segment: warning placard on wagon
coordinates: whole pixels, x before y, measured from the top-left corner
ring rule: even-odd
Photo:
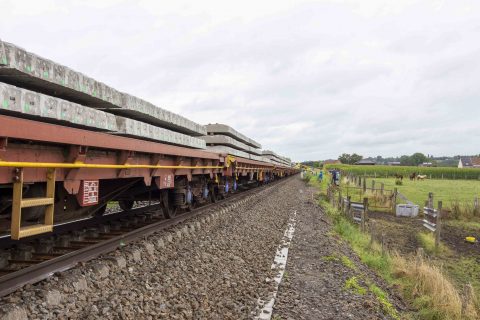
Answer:
[[[98,204],[99,198],[99,181],[97,180],[84,180],[81,185],[80,188],[78,195],[80,205],[83,206],[88,206]]]

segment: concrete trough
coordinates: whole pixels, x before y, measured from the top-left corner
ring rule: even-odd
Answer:
[[[206,125],[206,129],[208,133],[208,135],[225,135],[235,139],[250,146],[254,148],[261,148],[261,145],[257,142],[249,138],[227,125],[223,124],[217,124],[219,123],[215,124],[210,124]]]
[[[208,135],[210,136],[205,136],[201,137],[207,144],[208,145],[221,145],[231,147],[237,149],[241,151],[247,152],[254,155],[261,156],[262,154],[261,150],[250,146],[236,140],[228,136],[224,135]]]
[[[176,114],[160,108],[139,98],[118,91],[81,73],[36,55],[14,45],[0,40],[0,82],[6,83],[80,104],[120,115],[194,136],[201,136],[207,134],[205,127]]]
[[[200,149],[205,149],[206,147],[205,141],[199,138],[193,137],[166,129],[158,127],[139,121],[127,118],[116,116],[117,128],[116,134],[120,135],[165,143],[175,145]]]
[[[94,129],[102,131],[117,131],[117,126],[115,116],[111,114],[64,100],[6,84],[0,82],[0,113],[18,117],[65,125],[75,127]]]

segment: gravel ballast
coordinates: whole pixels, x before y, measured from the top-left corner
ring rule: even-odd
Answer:
[[[34,285],[30,285],[0,300],[0,319],[48,319],[52,318],[91,319],[101,318],[146,319],[252,319],[258,317],[264,302],[269,300],[277,286],[274,279],[279,270],[271,270],[275,254],[296,211],[297,227],[291,244],[287,267],[274,307],[274,319],[339,319],[353,317],[380,318],[384,317],[376,300],[371,298],[367,307],[364,297],[358,297],[343,288],[344,279],[350,275],[350,271],[326,266],[320,257],[335,252],[346,252],[351,255],[346,245],[326,237],[329,227],[323,220],[321,211],[309,201],[303,182],[294,177],[269,188],[263,189],[235,204],[225,204],[214,209],[207,215],[191,219],[186,223],[125,246],[110,254],[81,265]],[[327,317],[305,317],[313,305]],[[302,251],[302,247],[308,248],[308,252]]]

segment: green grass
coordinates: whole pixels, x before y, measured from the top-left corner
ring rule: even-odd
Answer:
[[[480,222],[475,221],[455,220],[448,220],[444,222],[445,224],[453,227],[465,229],[465,230],[475,232],[475,234],[480,232]]]
[[[389,314],[393,319],[400,319],[398,312],[389,300],[388,295],[387,293],[377,286],[375,284],[371,283],[370,285],[369,283],[369,289],[375,296],[379,302],[380,302],[385,313]]]
[[[452,201],[458,200],[462,203],[467,202],[473,204],[474,199],[476,196],[480,197],[480,182],[471,180],[452,180],[430,179],[415,181],[410,181],[408,178],[403,180],[403,185],[399,186],[395,186],[395,179],[391,178],[377,178],[375,179],[376,184],[385,183],[385,189],[393,190],[393,188],[397,187],[398,191],[407,197],[412,202],[422,207],[427,199],[429,192],[433,192],[435,207],[437,206],[437,201],[442,200],[444,209],[450,207]],[[367,183],[367,187],[372,184]],[[366,182],[370,182],[368,178]]]
[[[480,180],[480,170],[469,168],[441,167],[426,167],[404,166],[389,166],[379,165],[371,166],[355,165],[334,164],[325,166],[327,170],[334,168],[341,170],[344,173],[350,173],[357,175],[371,177],[394,177],[395,174],[401,174],[407,179],[411,173],[417,173],[421,175],[426,175],[430,178],[441,179],[451,179]]]
[[[470,283],[473,287],[477,296],[477,302],[480,308],[480,296],[477,295],[480,293],[480,264],[476,257],[463,257],[458,259],[447,261],[444,265],[444,267],[459,287],[463,287],[466,284]]]
[[[428,232],[421,232],[417,234],[417,238],[418,240],[421,244],[421,246],[427,253],[439,255],[439,254],[446,255],[451,254],[451,252],[449,248],[442,243],[440,242],[438,249],[435,248],[435,238],[434,233],[430,232],[426,231]]]
[[[370,247],[370,236],[361,232],[356,224],[352,224],[336,209],[331,206],[322,195],[320,204],[324,209],[325,213],[333,219],[333,231],[351,246],[362,262],[374,270],[391,285],[398,287],[406,301],[411,303],[416,309],[401,316],[407,316],[413,319],[459,319],[454,313],[450,312],[448,306],[439,305],[437,300],[427,291],[418,291],[418,274],[404,272],[399,268],[397,254],[390,255],[389,253],[382,255],[381,248],[375,241]],[[471,283],[478,295],[480,288],[480,263],[473,257],[469,258],[457,257],[444,244],[439,251],[444,254],[433,256],[434,261],[428,262],[431,266],[440,264],[442,270],[447,274],[446,281],[450,278],[455,282],[457,289],[461,291],[463,284]],[[445,224],[451,223],[469,229],[478,231],[480,223],[461,220],[448,221]],[[433,235],[426,234],[420,241],[427,252],[434,251],[434,240]],[[374,288],[369,288],[377,297],[386,313],[389,313],[389,306],[381,301],[383,295]],[[406,257],[403,261],[408,261],[408,266],[406,270],[410,270],[415,263],[415,258]],[[323,259],[339,261],[339,257],[332,255]],[[477,298],[477,310],[480,306],[480,302]],[[322,188],[322,194],[325,193],[326,188]],[[396,317],[390,314],[394,319]]]
[[[355,264],[350,260],[350,258],[344,255],[342,255],[340,259],[342,263],[344,266],[353,270],[356,270],[357,268]]]
[[[360,295],[365,295],[367,292],[366,288],[362,287],[358,282],[358,280],[356,276],[353,276],[345,281],[345,289],[347,289],[351,290]]]

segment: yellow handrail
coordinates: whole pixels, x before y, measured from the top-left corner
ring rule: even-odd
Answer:
[[[223,166],[179,166],[157,165],[129,164],[120,165],[110,164],[91,164],[79,162],[73,163],[52,163],[30,162],[18,162],[0,161],[0,167],[6,167],[29,168],[55,168],[78,169],[82,168],[97,169],[223,169]]]

